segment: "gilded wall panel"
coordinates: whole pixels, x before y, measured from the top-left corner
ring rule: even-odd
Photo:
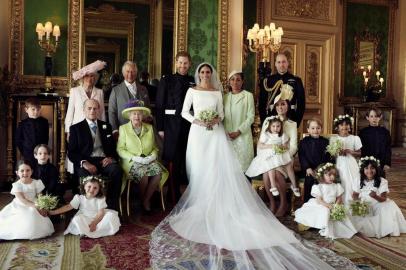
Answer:
[[[296,59],[297,55],[297,44],[293,42],[289,42],[287,41],[288,42],[283,42],[279,51],[284,54],[285,54],[289,63],[289,66],[288,71],[293,74],[296,74],[297,72],[297,63]],[[276,61],[272,61],[273,64]],[[275,68],[273,67],[272,67],[273,69]]]
[[[305,0],[307,1],[299,0],[276,0],[272,2],[272,18],[277,19],[288,20],[313,23],[335,25],[336,23],[336,1],[326,0]]]
[[[305,62],[305,79],[304,84],[306,93],[307,103],[316,103],[321,104],[321,87],[322,83],[321,82],[322,52],[323,47],[316,45],[306,45],[305,48],[306,55]]]

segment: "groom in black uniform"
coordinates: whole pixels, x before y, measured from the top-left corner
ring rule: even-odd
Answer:
[[[190,127],[190,123],[181,116],[183,104],[187,90],[195,85],[193,77],[188,75],[188,71],[191,65],[191,58],[188,52],[178,52],[175,59],[177,72],[175,74],[163,76],[158,87],[156,102],[156,120],[158,133],[163,140],[163,152],[162,159],[169,162],[170,177],[169,182],[173,202],[176,203],[179,199],[181,195],[180,188],[180,183],[187,183],[186,168],[185,160],[188,136]]]
[[[270,76],[265,79],[263,84],[261,84],[261,88],[258,107],[261,121],[261,124],[265,119],[268,116],[276,114],[273,104],[274,99],[280,92],[281,84],[287,84],[292,86],[294,95],[290,102],[290,106],[289,119],[296,121],[298,128],[303,118],[305,107],[305,94],[302,81],[300,77],[292,75],[288,70],[289,63],[285,54],[280,53],[276,56],[275,65],[277,73]]]

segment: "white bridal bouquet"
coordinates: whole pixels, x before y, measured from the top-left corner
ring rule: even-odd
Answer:
[[[343,148],[343,142],[342,144],[341,140],[334,140],[333,142],[329,142],[331,143],[327,146],[326,151],[327,152],[332,156],[335,157],[337,157]]]
[[[51,196],[47,194],[48,195],[38,195],[38,197],[35,203],[35,206],[42,210],[46,210],[48,211],[53,209],[56,208],[56,207],[58,203],[58,198],[55,196]]]
[[[219,116],[217,111],[209,109],[207,109],[199,112],[199,117],[197,118],[207,124],[212,122],[213,120]],[[213,128],[212,126],[208,126],[207,128],[206,126],[206,130],[213,130]]]

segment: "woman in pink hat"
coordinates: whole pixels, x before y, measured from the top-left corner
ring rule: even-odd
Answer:
[[[73,80],[79,80],[80,84],[79,86],[75,87],[70,90],[69,100],[67,112],[65,120],[65,131],[67,136],[67,140],[69,140],[69,130],[71,126],[81,121],[85,118],[84,114],[83,105],[86,100],[90,99],[94,99],[98,101],[100,105],[100,114],[98,117],[99,120],[106,121],[104,103],[104,97],[103,90],[95,87],[96,82],[98,81],[99,75],[97,72],[105,67],[106,63],[102,61],[98,60],[92,63],[73,73]],[[68,172],[73,173],[73,165],[68,159],[66,165]]]

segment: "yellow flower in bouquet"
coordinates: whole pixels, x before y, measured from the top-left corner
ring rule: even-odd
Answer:
[[[340,221],[344,220],[345,216],[346,216],[345,209],[344,205],[340,204],[333,204],[333,206],[330,212],[330,219],[334,221]]]
[[[219,116],[217,111],[209,109],[207,109],[199,112],[199,114],[198,119],[202,121],[207,124],[211,123],[213,120]],[[207,128],[206,126],[206,130],[213,130],[213,128],[212,126],[208,126]]]
[[[58,199],[56,196],[52,196],[47,194],[48,195],[39,195],[36,201],[35,202],[35,206],[40,209],[42,210],[46,210],[48,211],[53,209],[56,208],[56,207],[58,203]]]

